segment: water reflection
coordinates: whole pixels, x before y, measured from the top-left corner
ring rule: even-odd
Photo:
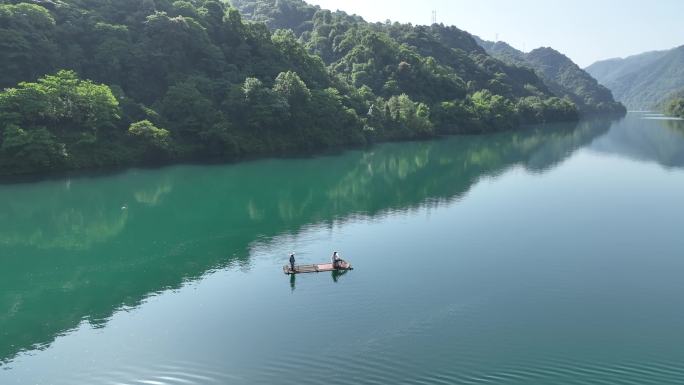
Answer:
[[[671,119],[657,119],[649,118],[647,114],[631,113],[605,135],[592,144],[591,149],[599,152],[615,154],[639,161],[655,162],[667,168],[684,168],[684,121]]]
[[[184,166],[155,170],[133,171],[109,177],[0,186],[0,252],[3,268],[0,272],[0,362],[11,360],[19,351],[50,345],[56,336],[75,328],[83,321],[102,326],[119,308],[136,306],[151,294],[179,286],[212,270],[232,266],[249,269],[250,250],[256,242],[266,242],[276,236],[295,234],[304,227],[362,215],[373,216],[387,212],[447,202],[462,196],[482,177],[496,175],[513,166],[522,166],[534,172],[544,172],[609,130],[610,121],[592,121],[574,125],[540,127],[523,131],[486,136],[458,137],[431,142],[388,144],[365,151],[350,151],[340,156],[291,160],[270,160],[227,166]],[[335,283],[345,274],[337,272],[331,277]],[[296,278],[291,276],[290,289],[295,290]]]
[[[342,271],[332,271],[331,274],[332,279],[334,283],[338,283],[339,279],[343,276],[347,274],[350,271],[348,270],[344,270]]]

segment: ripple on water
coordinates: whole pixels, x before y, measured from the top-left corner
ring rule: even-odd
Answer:
[[[268,360],[269,364],[243,368],[240,376],[227,372],[225,366],[190,362],[166,364],[149,367],[122,367],[103,373],[84,373],[61,383],[68,384],[154,385],[265,384],[325,384],[336,385],[359,384],[502,384],[510,385],[553,384],[641,385],[682,383],[684,376],[684,363],[663,361],[639,362],[626,361],[613,363],[577,361],[560,358],[547,358],[543,360],[527,360],[501,365],[489,362],[481,356],[464,354],[447,357],[434,357],[435,360],[445,360],[445,364],[438,366],[447,369],[431,372],[422,366],[420,360],[406,360],[405,355],[375,350],[341,359],[332,353],[313,357],[303,352],[294,352],[278,359]]]
[[[684,377],[684,366],[679,363],[627,363],[603,365],[599,363],[595,364],[583,362],[560,361],[533,362],[522,363],[514,368],[466,373],[458,369],[442,372],[419,378],[411,382],[422,383],[476,384],[480,383],[495,384],[595,384],[636,385],[659,384],[675,384],[680,383]]]
[[[141,367],[127,366],[110,370],[105,372],[83,372],[69,379],[64,380],[62,384],[78,385],[79,384],[138,385],[203,385],[235,383],[243,382],[241,377],[230,374],[220,368],[193,362],[165,364],[148,367]]]

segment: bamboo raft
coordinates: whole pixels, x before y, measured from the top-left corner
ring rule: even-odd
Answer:
[[[295,265],[294,271],[292,270],[290,265],[283,266],[283,272],[287,275],[295,274],[314,273],[324,272],[341,271],[353,270],[353,267],[347,262],[343,261],[339,263],[339,268],[334,268],[332,263],[323,264],[301,265]]]

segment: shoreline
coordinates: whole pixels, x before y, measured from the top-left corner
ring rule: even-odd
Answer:
[[[562,121],[532,124],[523,124],[514,129],[496,130],[488,132],[454,133],[444,133],[422,138],[392,139],[388,140],[374,141],[361,145],[345,145],[312,151],[296,152],[278,154],[274,153],[264,153],[241,156],[233,158],[217,159],[202,158],[188,159],[179,158],[163,162],[135,163],[116,166],[84,169],[63,170],[54,172],[11,175],[0,175],[0,186],[35,183],[76,178],[94,178],[118,175],[134,169],[145,170],[155,170],[169,167],[186,165],[209,166],[223,166],[272,159],[278,160],[295,159],[313,159],[318,157],[333,156],[349,151],[369,149],[381,144],[420,142],[439,140],[452,137],[465,137],[494,135],[506,132],[524,131],[551,125],[568,124],[578,124],[583,121],[606,120],[615,121],[623,118],[632,111],[622,114],[593,114],[582,117],[575,121]]]

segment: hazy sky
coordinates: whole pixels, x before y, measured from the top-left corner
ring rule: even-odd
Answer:
[[[383,21],[388,20],[418,24],[430,24],[433,9],[437,11],[437,21],[449,25],[454,25],[487,40],[495,40],[496,36],[517,48],[527,51],[542,46],[550,46],[562,52],[584,67],[598,60],[615,57],[622,57],[647,51],[672,48],[684,44],[684,0],[468,0],[305,0],[327,9],[338,9],[361,16],[368,21]]]

